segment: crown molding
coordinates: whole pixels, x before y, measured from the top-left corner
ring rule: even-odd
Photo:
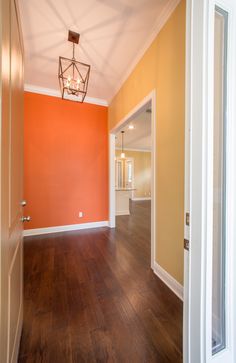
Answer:
[[[40,94],[49,96],[61,98],[61,94],[59,90],[52,89],[48,88],[45,88],[29,84],[25,84],[24,87],[24,91],[26,91],[32,93]],[[106,100],[97,98],[87,97],[86,95],[84,102],[85,103],[93,104],[103,106],[108,107],[108,103]]]
[[[147,40],[144,45],[133,59],[132,63],[130,65],[124,75],[115,89],[114,95],[108,100],[108,105],[110,104],[124,83],[128,78],[134,69],[154,40],[169,18],[177,6],[180,2],[180,0],[169,0],[157,20]]]

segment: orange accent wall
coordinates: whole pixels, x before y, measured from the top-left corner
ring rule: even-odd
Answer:
[[[58,98],[25,92],[24,100],[25,104],[24,131],[24,198],[28,201],[24,213],[32,217],[32,221],[24,225],[28,229],[108,220],[108,124],[107,107],[83,103],[83,104],[62,100]],[[83,217],[79,219],[79,211],[84,213]]]

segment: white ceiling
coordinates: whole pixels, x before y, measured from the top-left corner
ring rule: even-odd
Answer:
[[[147,105],[144,110],[143,110],[138,114],[129,120],[129,121],[116,135],[116,148],[121,148],[121,130],[125,130],[124,137],[124,148],[130,149],[147,150],[151,150],[151,113],[145,111],[148,109],[150,110],[150,105]],[[133,125],[134,129],[129,131],[129,125]]]
[[[179,0],[43,0],[19,0],[25,52],[25,83],[32,86],[58,90],[58,56],[72,57],[72,43],[67,41],[68,29],[81,33],[80,42],[76,49],[76,56],[77,60],[91,65],[91,72],[88,91],[88,96],[103,99],[109,101],[115,94],[133,67],[158,31],[177,4]]]

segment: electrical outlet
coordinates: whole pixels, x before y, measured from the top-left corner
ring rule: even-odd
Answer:
[[[83,216],[83,212],[80,211],[79,214],[79,218],[82,218]]]

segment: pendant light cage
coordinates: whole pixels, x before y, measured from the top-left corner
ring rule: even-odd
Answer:
[[[59,81],[62,99],[65,99],[79,102],[83,102],[87,93],[89,77],[90,73],[90,65],[80,62],[75,59],[75,44],[79,44],[79,34],[74,32],[69,31],[68,40],[73,43],[73,55],[72,59],[60,56],[59,59],[58,77]]]

